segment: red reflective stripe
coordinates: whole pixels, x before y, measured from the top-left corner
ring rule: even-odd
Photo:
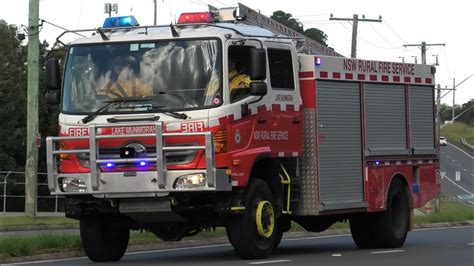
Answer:
[[[308,71],[306,72],[299,72],[299,78],[310,78],[314,77],[314,75],[313,71]]]
[[[398,76],[393,76],[393,81],[396,82],[400,82],[400,77]]]
[[[320,77],[323,78],[328,78],[328,72],[325,71],[321,71],[320,73]]]
[[[377,81],[377,75],[370,75],[370,80],[373,81]]]
[[[358,80],[365,80],[366,78],[365,74],[358,74]]]
[[[351,73],[345,73],[345,79],[351,79],[352,81],[353,77],[353,74]]]
[[[411,77],[404,77],[404,82],[409,82],[407,83],[411,82]]]
[[[421,83],[422,81],[423,80],[419,77],[415,77],[415,83]]]
[[[333,78],[336,79],[340,79],[341,78],[341,74],[338,72],[334,72],[333,74]]]
[[[315,88],[316,84],[314,79],[310,79],[312,80],[302,80],[300,81],[300,85],[301,95],[303,103],[303,108],[315,108],[316,106],[316,93]]]
[[[430,78],[426,78],[425,81],[426,84],[432,84],[432,79]]]
[[[382,81],[389,81],[389,77],[386,75],[382,75]]]

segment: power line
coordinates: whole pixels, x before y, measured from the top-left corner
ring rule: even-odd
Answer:
[[[354,14],[352,19],[350,18],[337,18],[333,17],[333,14],[330,14],[330,19],[328,20],[347,21],[352,21],[352,27],[353,25],[352,32],[352,37],[351,54],[351,58],[356,58],[357,36],[358,26],[358,22],[382,22],[381,18],[383,17],[379,16],[379,19],[366,19],[364,15],[363,14],[361,20],[358,16],[358,14]]]
[[[389,45],[393,47],[394,48],[396,48],[396,46],[391,43],[384,37],[378,32],[372,24],[369,24],[369,25],[377,35]],[[397,49],[399,49],[398,47]]]
[[[391,50],[399,50],[402,48],[385,47],[374,44],[364,39],[359,36],[356,38],[371,46],[382,49]],[[346,27],[343,23],[339,22],[340,25],[344,27],[348,32],[351,32],[351,30]]]
[[[397,34],[389,24],[386,18],[384,18],[384,23],[396,37],[402,41],[402,43],[406,43],[406,41]]]

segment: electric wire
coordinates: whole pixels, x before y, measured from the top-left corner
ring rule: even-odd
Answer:
[[[400,37],[401,36],[397,34],[389,24],[386,18],[384,18],[383,22],[396,37],[402,41],[402,43],[407,43],[404,39]]]
[[[402,46],[396,46],[394,45],[390,42],[376,30],[376,29],[370,22],[369,25],[376,34],[384,41],[389,45],[394,48],[400,49],[398,48]]]

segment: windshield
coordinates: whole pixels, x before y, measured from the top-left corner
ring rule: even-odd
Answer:
[[[222,82],[221,51],[220,42],[216,40],[180,40],[174,41],[124,43],[76,46],[70,48],[65,71],[65,77],[63,95],[63,111],[69,113],[88,113],[96,111],[107,101],[133,97],[144,101],[128,101],[107,110],[109,112],[138,112],[149,111],[158,106],[164,110],[183,110],[209,107],[222,104]]]

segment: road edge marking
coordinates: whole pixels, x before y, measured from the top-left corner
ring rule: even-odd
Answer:
[[[455,145],[448,142],[447,143],[457,149],[465,154],[472,159],[474,159],[474,157],[469,154],[465,151],[461,149]]]

